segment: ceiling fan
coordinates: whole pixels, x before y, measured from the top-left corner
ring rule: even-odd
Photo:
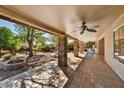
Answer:
[[[97,32],[95,28],[101,27],[98,25],[94,25],[93,28],[88,28],[87,24],[86,26],[86,21],[84,20],[83,19],[82,24],[79,28],[78,26],[79,29],[71,32],[75,32],[80,31],[80,34],[83,34],[85,32],[83,31],[93,32]]]

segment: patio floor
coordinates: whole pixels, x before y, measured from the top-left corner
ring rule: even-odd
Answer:
[[[104,87],[108,88],[108,87],[112,88],[117,87],[121,88],[122,86],[124,89],[124,83],[113,71],[105,62],[103,56],[101,55],[90,53],[87,54],[85,58],[85,59],[81,57],[84,57],[84,54],[78,56],[80,57],[75,57],[74,58],[73,53],[69,53],[68,56],[68,57],[72,63],[71,62],[69,63],[68,61],[68,67],[58,67],[57,62],[57,60],[52,61],[47,63],[43,65],[24,72],[20,74],[13,76],[4,80],[0,82],[0,87],[13,87],[11,88],[18,87],[31,87],[35,88],[35,87],[39,88],[44,87],[61,87],[74,88],[78,88],[83,87],[81,88],[89,87],[87,88],[94,87],[98,88],[100,87]],[[81,61],[82,59],[82,62],[78,62],[79,60]],[[53,82],[50,82],[51,81]]]
[[[88,53],[86,57],[82,63],[80,65],[75,71],[69,68],[69,67],[65,69],[64,67],[63,69],[66,74],[68,73],[69,80],[66,84],[65,87],[73,88],[88,87],[88,88],[92,87],[95,88],[93,87],[98,87],[98,88],[100,87],[113,88],[117,87],[121,88],[123,87],[124,89],[124,83],[112,70],[105,62],[103,56],[101,55],[90,53]]]

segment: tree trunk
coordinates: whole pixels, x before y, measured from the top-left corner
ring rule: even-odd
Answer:
[[[28,29],[27,27],[28,31],[27,35],[27,39],[29,46],[29,57],[32,57],[33,55],[33,43],[34,33],[34,29],[29,27]]]
[[[33,56],[33,52],[32,41],[30,41],[28,42],[29,46],[29,57],[32,57]]]

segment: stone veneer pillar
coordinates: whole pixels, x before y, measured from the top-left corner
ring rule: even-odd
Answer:
[[[80,53],[83,53],[84,49],[84,43],[81,41],[80,40],[79,47]]]
[[[77,57],[78,57],[79,44],[78,40],[74,40],[74,56]]]
[[[67,66],[67,36],[65,35],[61,37],[59,37],[58,46],[58,65],[61,66]]]

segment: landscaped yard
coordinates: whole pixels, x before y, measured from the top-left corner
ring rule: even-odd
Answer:
[[[2,80],[9,77],[17,74],[28,70],[37,67],[35,66],[40,66],[44,64],[45,63],[49,62],[53,60],[56,60],[56,56],[54,56],[54,53],[37,53],[37,55],[32,56],[34,57],[29,58],[25,55],[21,54],[23,55],[16,58],[18,58],[24,61],[22,63],[24,62],[25,64],[21,66],[20,67],[19,65],[21,65],[17,63],[17,65],[15,66],[12,66],[15,64],[10,64],[9,62],[9,64],[6,62],[0,62],[0,80]],[[19,67],[16,67],[18,66],[19,66]]]
[[[60,87],[64,87],[64,86],[68,80],[68,78],[60,68],[58,65],[58,61],[56,57],[53,53],[42,53],[42,56],[41,55],[33,56],[35,57],[29,60],[31,61],[27,61],[28,66],[25,68],[17,70],[7,71],[0,71],[0,75],[1,79],[0,83],[0,87],[30,87],[36,88],[41,87],[39,88],[48,87],[55,87],[53,88]],[[71,53],[68,53],[68,64],[74,71],[78,67],[82,60],[82,59],[86,54],[87,53],[80,54],[80,58],[76,57],[73,56],[73,53],[69,52]],[[41,56],[41,57],[38,58],[38,56]]]
[[[0,87],[56,87],[64,87],[68,79],[68,78],[58,65],[58,37],[54,35],[52,35],[48,33],[43,32],[28,26],[17,24],[7,21],[0,19],[1,23],[2,22],[4,21],[7,25],[0,25]],[[86,53],[79,53],[79,57],[75,57],[73,51],[74,46],[73,42],[67,44],[67,48],[68,52],[67,61],[68,66],[73,70],[77,70],[76,69],[82,61]],[[11,25],[11,26],[8,27],[8,25]]]

